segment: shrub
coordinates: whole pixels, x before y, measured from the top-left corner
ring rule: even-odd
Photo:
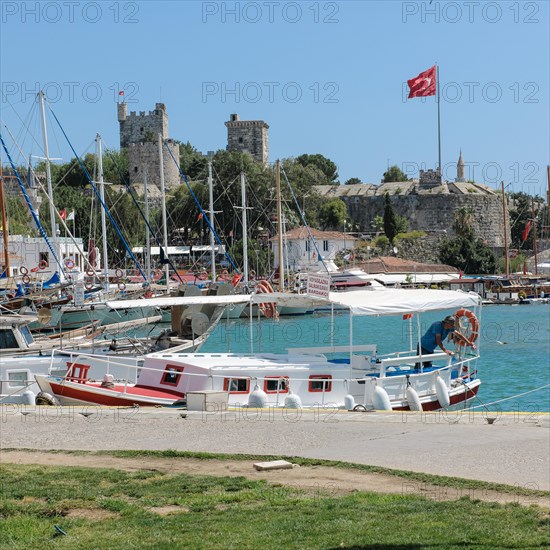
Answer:
[[[374,244],[376,247],[381,248],[388,246],[390,243],[389,239],[384,235],[383,235],[376,237],[374,240]]]

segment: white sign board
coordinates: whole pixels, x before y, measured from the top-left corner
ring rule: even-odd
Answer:
[[[307,283],[307,293],[311,295],[325,298],[329,298],[330,284],[331,279],[329,275],[308,274]]]
[[[76,283],[74,286],[74,304],[77,306],[83,306],[84,304],[84,284],[82,283]]]

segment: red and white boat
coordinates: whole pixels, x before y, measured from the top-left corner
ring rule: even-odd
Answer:
[[[478,349],[458,345],[454,357],[441,352],[428,356],[433,365],[428,368],[419,365],[428,358],[416,353],[416,342],[409,342],[406,349],[386,354],[378,354],[377,344],[370,344],[287,349],[287,353],[175,353],[168,350],[147,355],[133,366],[140,371],[136,383],[116,382],[111,374],[96,382],[88,379],[86,354],[79,354],[65,377],[36,375],[38,385],[65,405],[81,403],[113,406],[130,405],[171,405],[182,402],[192,393],[217,392],[226,396],[227,405],[237,407],[325,407],[364,410],[436,410],[465,402],[476,395],[481,383],[477,375]],[[331,293],[325,296],[279,294],[240,296],[235,298],[255,303],[269,302],[320,305],[350,308],[350,335],[355,317],[363,315],[375,317],[393,315],[409,317],[416,316],[430,311],[457,312],[462,332],[473,342],[479,331],[478,317],[481,300],[477,294],[452,291],[390,289],[376,292]],[[130,368],[126,359],[124,368]]]

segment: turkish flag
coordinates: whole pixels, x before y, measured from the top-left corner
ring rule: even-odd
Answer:
[[[67,215],[66,209],[62,209],[59,213],[60,216],[62,220],[65,220]]]
[[[522,241],[526,241],[529,235],[530,230],[531,226],[531,220],[528,220],[522,234]]]
[[[421,73],[416,77],[407,81],[410,91],[408,98],[432,96],[436,94],[436,66],[434,65],[433,67]]]
[[[403,317],[403,320],[407,320],[412,318],[414,314],[410,313],[409,314],[405,314],[401,317]]]

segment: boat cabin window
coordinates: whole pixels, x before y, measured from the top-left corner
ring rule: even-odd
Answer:
[[[228,391],[232,394],[240,394],[249,393],[249,384],[250,380],[247,378],[224,378],[224,391]]]
[[[309,377],[309,392],[330,392],[332,388],[332,375],[313,375]]]
[[[184,367],[175,365],[171,365],[167,364],[161,380],[161,384],[173,386],[177,386],[181,377],[181,373],[184,371]]]
[[[24,387],[28,382],[29,378],[29,374],[27,370],[21,370],[17,371],[12,371],[8,372],[8,383],[10,387]]]
[[[0,349],[12,349],[20,347],[15,336],[14,332],[10,329],[0,329]]]
[[[329,251],[329,241],[327,240],[323,240],[323,251],[325,252]]]
[[[268,394],[271,393],[289,393],[289,386],[288,377],[284,376],[285,377],[266,377],[264,381],[264,392]]]
[[[40,252],[39,255],[39,264],[44,263],[45,263],[47,267],[49,264],[49,253],[47,252]]]
[[[27,343],[27,344],[31,344],[35,341],[32,335],[28,326],[25,325],[20,327],[21,332],[25,339]]]

